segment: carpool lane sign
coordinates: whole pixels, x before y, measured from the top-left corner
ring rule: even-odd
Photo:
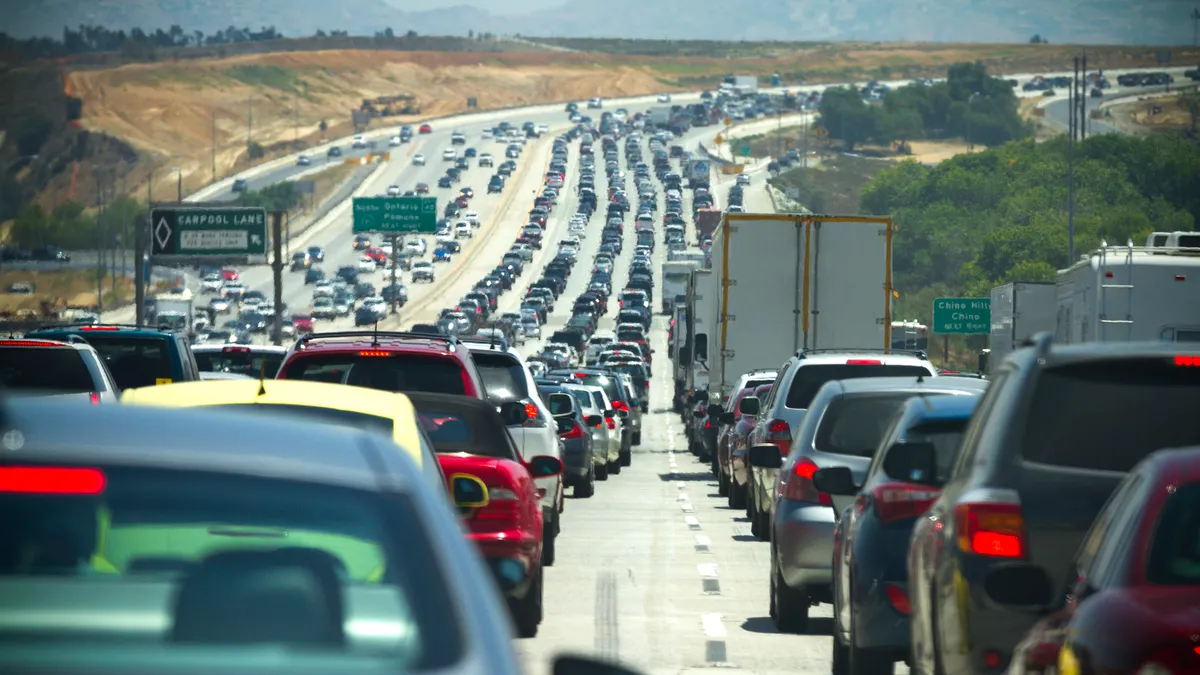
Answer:
[[[990,334],[991,315],[990,310],[990,298],[968,298],[936,298],[933,302],[933,332],[941,334]]]
[[[267,246],[267,218],[265,209],[260,207],[171,207],[152,209],[151,214],[152,256],[218,256],[265,255]]]

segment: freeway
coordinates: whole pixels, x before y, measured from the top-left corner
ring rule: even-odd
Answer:
[[[1100,98],[1087,97],[1085,101],[1086,109],[1086,130],[1088,135],[1123,133],[1127,133],[1101,119],[1092,119],[1091,115],[1093,111],[1100,110],[1102,105],[1116,97],[1125,96],[1132,94],[1157,94],[1165,91],[1163,86],[1140,86],[1138,87],[1126,87],[1104,90],[1104,96]],[[1044,105],[1046,119],[1056,126],[1065,131],[1068,127],[1070,114],[1069,101],[1063,97]],[[1178,80],[1182,75],[1168,70]]]

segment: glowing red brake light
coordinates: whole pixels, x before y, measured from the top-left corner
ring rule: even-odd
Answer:
[[[1007,558],[1024,558],[1026,551],[1024,523],[1019,504],[1011,503],[984,502],[959,504],[955,509],[956,528],[958,545],[961,551],[983,556]]]
[[[61,343],[51,341],[33,340],[0,340],[0,346],[38,347],[62,347],[66,346]]]
[[[608,429],[615,430],[615,420],[611,417],[606,417],[606,421]]]
[[[90,392],[89,397],[90,403],[94,405],[100,405],[100,397],[98,392]]]
[[[359,352],[359,357],[386,357],[390,355],[390,353],[386,351],[380,350],[363,350]]]
[[[574,377],[581,378],[586,378],[588,374],[586,373],[576,372],[578,373],[574,373]]]
[[[538,417],[539,413],[538,409],[535,404],[531,403],[527,403],[525,406],[525,414],[528,419],[534,419]]]
[[[907,616],[911,613],[909,600],[906,591],[897,585],[889,583],[884,584],[889,601],[898,612]]]
[[[882,523],[887,524],[895,521],[919,517],[927,511],[940,494],[940,490],[930,487],[906,483],[887,483],[875,487],[871,491],[877,513]]]
[[[846,362],[847,365],[882,365],[882,361],[875,359],[848,359]]]
[[[248,353],[252,350],[248,347],[242,346],[225,346],[222,351],[225,353]]]
[[[1176,366],[1185,367],[1200,367],[1200,356],[1192,355],[1178,355],[1174,357],[1174,362]]]
[[[562,435],[562,438],[570,440],[573,439],[579,439],[583,438],[583,429],[577,422],[573,422],[571,429]]]
[[[95,326],[89,325],[87,326],[82,326],[78,329],[85,331],[115,331],[120,329],[118,327],[110,326]]]
[[[812,480],[814,474],[819,468],[817,464],[807,457],[801,457],[790,474],[785,476],[780,488],[780,496],[789,500],[821,505],[832,506],[832,501],[830,495],[818,492]]]
[[[628,412],[629,408],[626,402],[619,400],[613,401],[614,409],[622,410]]]
[[[37,467],[8,466],[0,468],[0,492],[14,493],[95,495],[103,492],[106,485],[106,477],[102,471],[93,468]]]

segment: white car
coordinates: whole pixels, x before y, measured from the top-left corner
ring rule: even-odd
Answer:
[[[201,291],[204,293],[215,293],[220,291],[223,281],[222,277],[216,273],[212,273],[205,276],[201,282]]]
[[[456,239],[461,238],[469,238],[473,237],[473,231],[470,223],[464,220],[456,222],[454,234]]]
[[[738,174],[736,177],[736,184],[740,186],[746,186],[751,184],[751,179],[750,175],[746,174]]]
[[[378,245],[378,247],[386,256],[390,257],[393,252],[393,248],[392,244],[390,240],[385,240]]]
[[[315,299],[325,297],[332,297],[334,293],[334,287],[332,281],[328,280],[322,280],[315,283],[312,293],[312,297]]]
[[[367,142],[365,136],[361,134],[357,134],[353,138],[352,144],[353,148],[363,148],[367,147]]]
[[[357,261],[357,268],[360,273],[371,273],[376,271],[377,267],[376,263],[371,257],[363,256]]]
[[[421,281],[432,283],[435,281],[435,275],[434,268],[431,262],[425,261],[414,262],[411,268],[410,275],[411,280],[415,283]]]
[[[423,239],[410,239],[405,242],[404,249],[420,256],[424,256],[427,250],[427,245]]]
[[[423,154],[419,153],[414,155],[412,160],[412,164],[418,166],[422,166],[426,165],[426,158]]]
[[[478,212],[474,211],[468,211],[463,214],[463,219],[467,221],[472,227],[480,227],[480,218]]]
[[[526,339],[540,339],[541,335],[540,324],[536,315],[530,315],[528,314],[523,316],[520,324],[524,332]]]
[[[659,103],[668,103],[671,101],[671,97],[668,93],[664,93],[659,95],[657,99]]]
[[[390,137],[388,142],[390,147],[396,147],[402,144],[399,135]]]
[[[387,195],[390,197],[400,196],[401,192],[401,188],[397,185],[390,185],[387,189]]]
[[[451,148],[446,148],[443,152],[442,156],[444,161],[453,161],[457,159],[457,151]]]

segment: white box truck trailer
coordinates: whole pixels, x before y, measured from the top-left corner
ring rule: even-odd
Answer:
[[[1019,347],[1026,339],[1041,331],[1054,330],[1057,310],[1057,291],[1054,282],[1015,282],[995,287],[990,294],[991,321],[989,343],[988,368],[989,372],[1011,352]]]
[[[701,267],[698,261],[668,261],[662,265],[662,288],[661,292],[662,312],[669,315],[676,302],[677,297],[683,297],[685,302],[692,270]]]
[[[756,369],[777,368],[799,349],[889,349],[890,343],[892,283],[891,274],[892,219],[863,216],[819,216],[792,214],[725,214],[713,237],[712,268],[719,281],[712,305],[717,322],[711,357],[710,393],[727,397],[740,374]]]
[[[1157,232],[1150,235],[1145,246],[1109,246],[1103,242],[1101,248],[1087,255],[1073,266],[1057,273],[1057,311],[1054,329],[1056,341],[1064,343],[1140,341],[1200,342],[1200,232]]]

